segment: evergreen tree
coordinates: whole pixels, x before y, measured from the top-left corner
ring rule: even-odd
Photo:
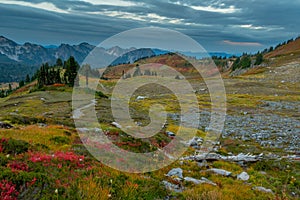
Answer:
[[[20,88],[24,86],[25,84],[23,80],[19,82],[19,86]]]
[[[260,53],[259,52],[256,56],[255,66],[256,65],[260,65],[263,61],[263,55]]]
[[[46,78],[45,65],[43,64],[40,69],[38,75],[37,80],[38,78],[38,86],[39,88],[43,87],[46,83]]]
[[[63,66],[63,62],[62,59],[58,58],[56,61],[56,66],[62,67]]]
[[[240,58],[238,57],[234,62],[232,66],[232,69],[233,71],[239,68]]]
[[[74,57],[72,56],[67,60],[66,65],[66,72],[67,84],[72,87],[75,85],[75,80],[77,76],[77,71],[79,68],[79,64],[76,62]],[[79,83],[77,79],[76,81],[76,85],[80,84]]]
[[[62,83],[60,73],[60,69],[57,69],[55,75],[55,83],[60,83],[58,84]]]
[[[240,67],[244,69],[247,68],[249,68],[251,65],[251,60],[250,56],[246,55],[247,56],[243,56],[240,62]]]
[[[9,82],[9,87],[8,91],[11,92],[12,90],[12,86]]]
[[[28,74],[26,76],[25,83],[28,83],[26,84],[30,83],[30,78]]]

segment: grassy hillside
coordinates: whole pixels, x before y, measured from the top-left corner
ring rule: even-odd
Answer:
[[[38,90],[33,82],[17,90],[9,96],[0,100],[0,188],[1,198],[20,199],[160,199],[188,200],[209,199],[217,200],[272,199],[284,200],[289,199],[295,200],[300,198],[299,120],[300,84],[299,73],[300,61],[289,53],[264,59],[269,65],[252,68],[242,75],[223,78],[227,95],[227,114],[223,133],[211,154],[202,159],[199,147],[203,138],[209,133],[207,129],[210,120],[211,102],[206,84],[199,78],[186,61],[176,55],[163,55],[138,61],[130,65],[122,65],[110,68],[103,76],[110,80],[99,80],[91,77],[89,83],[102,83],[101,91],[110,97],[118,78],[127,70],[150,63],[161,63],[161,65],[148,65],[151,71],[156,71],[161,79],[163,74],[162,66],[167,64],[187,76],[195,91],[200,110],[200,123],[197,133],[198,140],[174,163],[157,171],[140,174],[124,173],[108,167],[96,160],[85,148],[76,130],[72,116],[72,88],[62,84],[46,86]],[[130,99],[130,113],[135,122],[144,125],[149,123],[149,108],[156,104],[163,104],[170,115],[167,126],[154,136],[143,139],[136,139],[111,124],[116,120],[112,117],[110,98],[97,95],[95,107],[101,127],[110,141],[120,148],[133,152],[150,152],[165,147],[173,138],[168,136],[168,130],[176,134],[179,128],[189,131],[188,127],[179,126],[180,112],[177,98],[169,91],[161,87],[144,86],[138,89]],[[182,175],[165,176],[171,171],[177,168],[182,169]],[[246,155],[256,159],[250,161],[237,159]],[[214,173],[215,169],[222,170],[223,174]],[[145,96],[145,99],[137,100],[137,96]],[[241,178],[242,173],[250,176]],[[298,55],[296,50],[291,54]],[[104,146],[100,150],[107,151]]]

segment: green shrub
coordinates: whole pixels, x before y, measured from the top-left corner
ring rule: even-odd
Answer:
[[[69,144],[71,142],[69,138],[62,136],[57,136],[50,138],[50,141],[54,142],[55,144],[60,145]]]
[[[8,162],[9,159],[5,156],[4,155],[0,155],[0,166],[6,166]]]
[[[27,152],[30,146],[30,144],[22,140],[9,139],[7,140],[2,140],[1,145],[3,153],[10,154],[19,154]]]
[[[3,120],[9,121],[14,124],[27,125],[35,124],[40,123],[44,123],[47,121],[43,118],[29,117],[28,116],[20,115],[12,115],[5,117]]]

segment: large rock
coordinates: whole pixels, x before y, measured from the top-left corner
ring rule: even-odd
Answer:
[[[250,177],[247,172],[243,172],[237,176],[237,179],[240,180],[244,181],[248,181]]]
[[[3,122],[0,122],[0,128],[5,129],[10,129],[14,127],[11,125],[11,124]]]
[[[183,188],[179,185],[173,184],[167,181],[162,181],[162,182],[167,190],[173,191],[174,192],[178,192],[178,193],[183,191]]]
[[[180,168],[175,168],[171,170],[170,170],[166,176],[170,177],[174,177],[174,176],[182,179],[183,177],[183,170]]]
[[[225,176],[229,176],[233,173],[222,169],[212,168],[207,170],[205,171],[208,172],[212,172],[219,175]]]
[[[205,160],[209,161],[220,160],[226,161],[241,162],[239,161],[248,162],[256,162],[262,159],[263,155],[264,154],[257,155],[245,154],[241,153],[237,155],[233,155],[225,156],[215,153],[201,153],[199,154],[181,158],[181,160],[193,160],[200,161]]]
[[[216,186],[217,185],[213,182],[203,177],[199,180],[200,179],[191,178],[193,177],[185,177],[184,180],[188,182],[191,182],[197,185],[200,184],[204,184],[204,183]]]
[[[270,189],[268,189],[264,187],[258,186],[254,187],[251,189],[255,190],[267,193],[272,193],[274,192]]]

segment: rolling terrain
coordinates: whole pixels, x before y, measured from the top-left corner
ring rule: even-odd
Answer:
[[[198,100],[201,118],[196,138],[186,142],[189,147],[187,152],[171,165],[157,171],[141,174],[132,174],[120,172],[103,165],[92,157],[83,145],[74,125],[72,107],[72,88],[64,85],[50,85],[37,90],[35,81],[23,87],[9,96],[0,100],[0,186],[7,184],[7,189],[1,191],[17,191],[10,196],[21,199],[174,199],[300,199],[300,117],[299,113],[300,91],[300,57],[298,44],[299,39],[264,55],[264,60],[260,65],[248,67],[241,75],[231,76],[230,66],[222,73],[227,97],[227,115],[222,136],[208,155],[202,154],[200,147],[206,135],[211,113],[211,101],[206,84],[185,60],[178,55],[170,54],[161,55],[107,68],[100,81],[103,87],[99,90],[105,95],[96,95],[95,107],[101,127],[112,142],[119,147],[134,152],[149,152],[162,148],[172,140],[170,132],[175,134],[179,128],[180,114],[176,97],[164,88],[141,87],[132,96],[130,104],[130,112],[136,123],[144,125],[149,123],[149,107],[158,103],[165,105],[169,114],[167,126],[153,137],[144,139],[134,139],[115,126],[110,108],[111,94],[118,79],[126,72],[137,67],[145,74],[145,70],[142,66],[149,63],[158,63],[162,65],[151,65],[150,71],[157,74],[146,74],[145,78],[166,76],[160,66],[165,65],[171,66],[185,76],[192,85]],[[99,82],[99,80],[89,77],[90,84]],[[80,110],[83,114],[87,111],[84,106]],[[178,85],[184,80],[177,79]],[[226,58],[226,62],[231,60]]]

